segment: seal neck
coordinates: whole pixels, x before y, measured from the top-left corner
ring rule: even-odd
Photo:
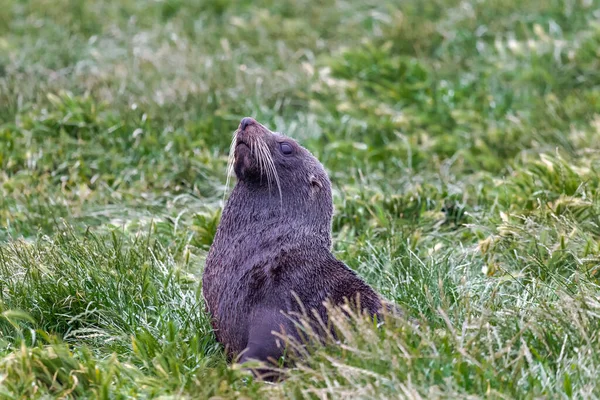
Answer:
[[[276,188],[267,189],[263,187],[248,185],[243,182],[238,182],[234,188],[225,206],[219,227],[219,230],[226,232],[228,237],[239,235],[262,237],[272,240],[282,237],[309,237],[312,245],[321,245],[327,249],[331,249],[331,232],[332,208],[331,197],[312,199],[305,193],[282,188],[281,198]]]

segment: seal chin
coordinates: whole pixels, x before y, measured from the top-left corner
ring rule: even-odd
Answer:
[[[239,142],[235,149],[234,170],[236,175],[238,179],[242,180],[252,174],[255,167],[255,160],[253,155],[249,146],[243,142]]]

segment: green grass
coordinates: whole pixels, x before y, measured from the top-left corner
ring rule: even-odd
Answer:
[[[595,0],[532,0],[282,1],[0,0],[0,398],[92,397],[97,398],[400,398],[600,398],[600,123],[600,3]],[[355,327],[336,321],[344,339],[340,345],[320,348],[291,371],[286,382],[274,386],[256,382],[242,370],[228,366],[204,312],[200,281],[205,257],[218,224],[224,191],[228,142],[241,117],[251,115],[269,127],[298,139],[323,162],[334,184],[334,253],[420,324],[418,330],[402,320],[389,321],[380,331],[360,319]]]

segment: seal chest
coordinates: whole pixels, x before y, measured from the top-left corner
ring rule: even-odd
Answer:
[[[229,358],[241,357],[240,362],[252,359],[262,361],[277,360],[284,352],[272,332],[284,332],[294,337],[296,330],[293,321],[282,313],[302,312],[299,300],[304,310],[315,310],[323,322],[328,321],[324,301],[337,305],[360,298],[360,307],[372,315],[379,314],[383,303],[378,294],[343,263],[335,258],[331,252],[331,224],[333,211],[331,185],[328,176],[320,162],[308,151],[291,138],[270,131],[252,118],[247,117],[242,119],[232,139],[228,175],[235,171],[237,181],[225,206],[214,240],[207,257],[203,278],[203,294],[217,340],[224,345]]]

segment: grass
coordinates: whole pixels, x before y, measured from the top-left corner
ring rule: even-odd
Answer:
[[[0,398],[9,398],[337,398],[600,398],[600,156],[600,3],[594,0],[536,0],[278,1],[0,0]],[[297,139],[323,162],[334,184],[334,253],[421,324],[418,330],[399,318],[379,330],[359,319],[353,327],[343,320],[335,322],[345,338],[341,345],[318,348],[279,385],[266,385],[227,365],[204,312],[200,283],[204,260],[218,224],[224,191],[228,142],[241,117],[248,115]]]

